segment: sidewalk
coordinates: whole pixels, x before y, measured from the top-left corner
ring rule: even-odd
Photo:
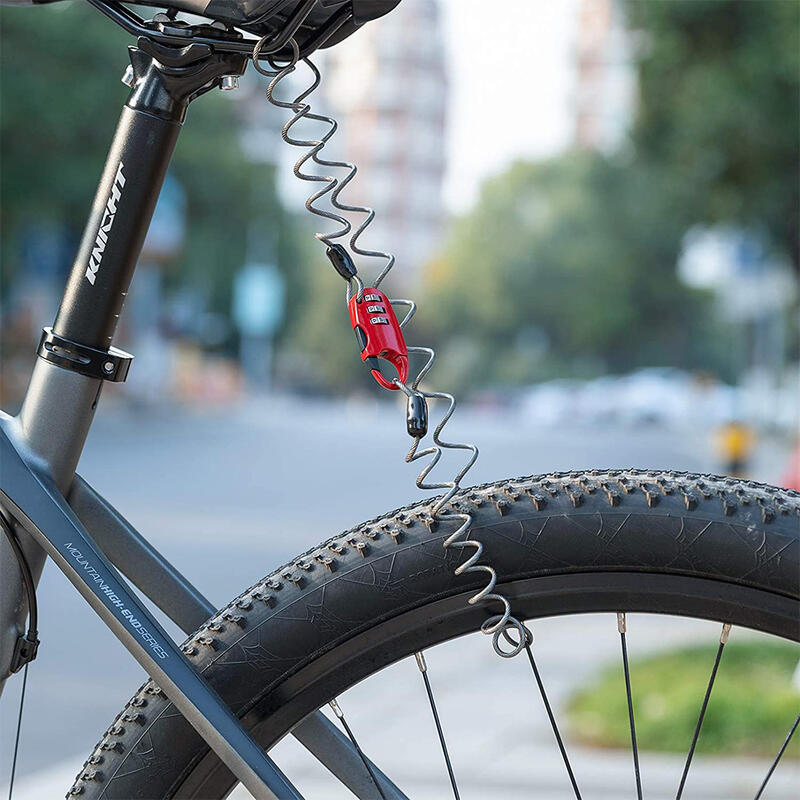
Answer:
[[[462,771],[457,775],[462,798],[498,798],[512,800],[573,800],[562,763],[550,749],[542,748],[532,760],[511,768]],[[753,800],[758,784],[753,775],[766,773],[767,762],[698,758],[692,767],[690,781],[683,797],[690,800]],[[579,787],[596,800],[618,800],[636,797],[629,753],[573,750],[575,766],[580,764]],[[674,800],[677,784],[683,764],[682,758],[642,754],[643,793],[650,800]],[[15,800],[46,800],[63,797],[74,779],[79,763],[70,761],[55,766],[46,772],[20,781],[15,789]],[[441,800],[448,797],[448,789],[440,773],[400,772],[393,770],[391,776],[413,800]],[[346,800],[353,797],[340,786],[333,785],[323,769],[296,779],[296,784],[308,800]],[[785,762],[772,776],[767,797],[771,800],[796,800],[800,771],[796,763]],[[252,796],[240,787],[230,795],[230,800],[247,800]]]

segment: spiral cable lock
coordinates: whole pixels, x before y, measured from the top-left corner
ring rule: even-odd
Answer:
[[[308,99],[321,83],[321,73],[308,57],[300,58],[300,49],[295,39],[288,41],[293,55],[283,64],[268,55],[269,69],[260,63],[267,36],[254,47],[253,62],[257,71],[270,78],[265,97],[274,106],[294,114],[282,127],[281,136],[286,143],[307,150],[294,164],[293,173],[301,181],[324,184],[307,198],[305,206],[310,213],[337,224],[333,231],[315,233],[315,238],[326,246],[326,254],[335,270],[347,283],[346,298],[354,330],[361,346],[361,355],[378,383],[386,389],[403,391],[407,398],[406,423],[414,442],[405,459],[409,463],[428,458],[416,479],[416,486],[423,490],[446,490],[430,509],[433,520],[442,523],[455,523],[458,528],[443,541],[445,549],[473,551],[455,570],[455,574],[482,573],[487,577],[485,585],[468,600],[471,605],[483,602],[499,604],[498,611],[483,621],[480,632],[492,636],[493,649],[502,657],[513,657],[523,650],[531,638],[527,628],[512,615],[509,600],[496,590],[497,575],[493,566],[480,563],[484,545],[469,536],[473,518],[465,506],[450,503],[461,488],[461,482],[477,460],[479,452],[475,444],[448,441],[441,436],[456,408],[456,400],[451,393],[421,389],[420,385],[434,366],[437,353],[430,347],[405,345],[404,330],[418,309],[413,299],[389,299],[379,288],[394,266],[395,258],[390,252],[368,249],[358,243],[376,215],[371,207],[343,203],[340,194],[357,173],[356,164],[323,158],[320,154],[338,129],[338,122],[329,116],[313,112]],[[311,72],[313,82],[290,100],[279,99],[275,92],[281,82],[296,71],[301,60]],[[452,479],[428,481],[428,476],[440,461],[445,450],[466,452],[468,458]],[[370,286],[364,286],[351,253],[362,258],[383,260],[381,270]],[[303,119],[326,124],[328,129],[316,139],[301,139],[292,135],[292,128]],[[428,400],[447,403],[445,414],[434,428],[429,446],[419,448],[428,431]],[[424,357],[426,362],[412,379],[408,381],[409,357],[412,353]],[[379,359],[387,360],[397,368],[398,377],[388,379],[380,370]],[[341,175],[311,174],[302,168],[310,161],[326,170],[337,170]],[[344,212],[362,215],[363,219],[355,230]],[[398,322],[393,309],[394,305],[407,307],[406,315]],[[326,196],[332,208],[321,208],[318,203]],[[339,241],[349,235],[349,249]]]

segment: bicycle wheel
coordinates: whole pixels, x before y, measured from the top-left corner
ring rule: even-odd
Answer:
[[[485,545],[484,560],[497,568],[498,582],[520,620],[589,612],[652,612],[719,621],[762,631],[790,640],[800,640],[800,493],[729,478],[657,471],[588,471],[515,479],[465,490],[453,500],[474,513],[472,535]],[[242,593],[186,642],[185,653],[268,750],[307,715],[347,689],[390,664],[429,647],[477,630],[491,610],[466,603],[481,580],[452,574],[465,555],[441,548],[449,529],[432,523],[428,503],[418,503],[373,520],[320,544]],[[69,795],[90,798],[223,798],[232,790],[233,778],[152,681],[142,687],[108,729],[78,777]]]

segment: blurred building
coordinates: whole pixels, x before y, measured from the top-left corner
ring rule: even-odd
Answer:
[[[632,60],[632,35],[626,30],[623,3],[619,0],[580,0],[576,41],[577,79],[575,102],[575,142],[580,147],[608,153],[618,149],[624,141],[635,112],[636,85],[635,69]]]
[[[445,140],[447,85],[441,14],[437,0],[405,0],[378,24],[365,26],[358,34],[329,52],[322,80],[328,107],[342,125],[330,152],[358,165],[358,175],[341,196],[344,202],[375,207],[376,218],[361,242],[365,247],[392,251],[398,259],[391,285],[405,287],[413,285],[438,246],[444,223],[442,187],[446,163]],[[354,224],[364,218],[353,217]]]
[[[405,0],[390,14],[330,50],[317,52],[313,59],[322,72],[321,86],[307,98],[315,113],[332,115],[340,125],[321,157],[356,163],[359,173],[340,196],[342,203],[374,207],[376,218],[359,244],[368,249],[387,250],[395,253],[397,269],[392,275],[392,288],[412,286],[439,245],[445,219],[442,191],[446,164],[445,135],[448,82],[445,63],[442,16],[438,0]],[[287,208],[301,212],[304,201],[322,186],[300,181],[292,173],[292,165],[306,151],[280,142],[280,129],[291,116],[289,110],[277,109],[262,99],[267,79],[249,73],[243,80],[242,91],[235,93],[242,126],[241,142],[249,160],[257,164],[273,164],[281,200]],[[275,95],[288,100],[303,91],[312,80],[309,71],[301,65],[295,74],[283,80]],[[326,124],[299,122],[292,135],[313,140],[326,131]],[[365,260],[359,265],[365,276],[375,275],[383,262]],[[344,170],[321,170],[306,162],[303,171],[346,176]],[[315,230],[333,231],[336,224],[310,218]],[[354,229],[364,220],[363,215],[352,215]],[[329,208],[326,197],[317,205]]]

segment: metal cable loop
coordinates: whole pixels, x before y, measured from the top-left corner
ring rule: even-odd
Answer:
[[[444,548],[473,551],[455,570],[455,574],[482,573],[486,575],[486,584],[470,598],[469,603],[492,602],[499,604],[501,612],[488,617],[481,625],[480,632],[492,636],[494,651],[503,657],[512,657],[524,649],[528,640],[525,626],[511,615],[510,602],[495,590],[498,577],[493,567],[479,562],[483,554],[483,544],[469,536],[473,515],[463,510],[446,508],[461,488],[461,481],[477,460],[478,448],[474,444],[446,441],[440,436],[456,409],[456,399],[450,393],[420,390],[420,384],[430,371],[436,359],[435,351],[429,347],[413,346],[407,348],[408,352],[426,356],[426,361],[408,386],[397,379],[394,384],[408,396],[419,395],[428,400],[446,401],[447,411],[433,431],[431,446],[420,449],[421,437],[416,437],[406,459],[408,463],[430,457],[416,478],[417,487],[424,490],[446,490],[431,509],[432,518],[444,523],[456,522],[458,528],[443,541]],[[302,59],[312,72],[312,83],[291,100],[279,100],[274,94],[281,81],[295,71],[300,58],[297,42],[291,39],[293,58],[284,65],[276,64],[271,56],[267,59],[275,71],[266,70],[258,64],[263,39],[255,48],[253,59],[259,72],[271,78],[266,91],[267,100],[274,106],[292,111],[294,116],[282,127],[281,136],[287,144],[308,149],[295,163],[293,173],[299,180],[326,184],[307,198],[305,206],[313,214],[336,223],[338,227],[330,232],[317,232],[314,236],[328,247],[352,231],[352,224],[340,212],[363,214],[365,218],[352,234],[348,243],[352,252],[363,257],[384,259],[386,263],[372,284],[377,288],[394,266],[396,257],[392,253],[364,248],[358,242],[376,216],[372,208],[343,202],[339,195],[357,173],[357,167],[349,162],[323,158],[320,154],[339,126],[332,117],[313,112],[307,99],[321,83],[321,73],[309,58]],[[444,450],[465,452],[469,455],[457,474],[449,481],[427,482],[428,476],[440,461]],[[302,118],[328,124],[328,130],[317,139],[299,139],[291,135],[292,129]],[[348,303],[356,293],[361,300],[365,283],[356,275],[347,281],[346,295]],[[302,170],[309,160],[321,167],[339,170],[342,175],[315,175]],[[417,307],[413,300],[395,299],[389,303],[408,306],[409,310],[399,326],[403,329],[415,314]],[[327,196],[333,210],[320,208],[316,202]],[[504,651],[500,643],[501,636],[512,647]],[[516,630],[516,640],[509,635]]]
[[[358,295],[359,299],[363,297],[364,289],[363,281],[356,274],[352,279],[347,282],[346,297],[346,301],[348,304],[354,294],[351,283],[356,282],[356,294]]]
[[[283,70],[294,66],[299,58],[299,47],[295,39],[291,38],[288,42],[292,50],[292,57],[286,65],[282,66],[278,65],[271,54],[267,53],[266,57],[273,69],[269,70],[263,67],[260,62],[264,48],[271,43],[271,35],[265,35],[258,41],[254,47],[251,59],[256,70],[263,75],[271,78],[279,74]]]
[[[517,620],[513,617],[510,617],[509,622],[503,629],[494,633],[493,638],[493,646],[497,654],[503,657],[512,657],[524,649],[533,645],[534,639],[533,633],[524,623]],[[503,650],[500,646],[500,636],[508,643],[512,646],[512,650]],[[513,638],[510,633],[512,630],[517,632],[517,639]]]

